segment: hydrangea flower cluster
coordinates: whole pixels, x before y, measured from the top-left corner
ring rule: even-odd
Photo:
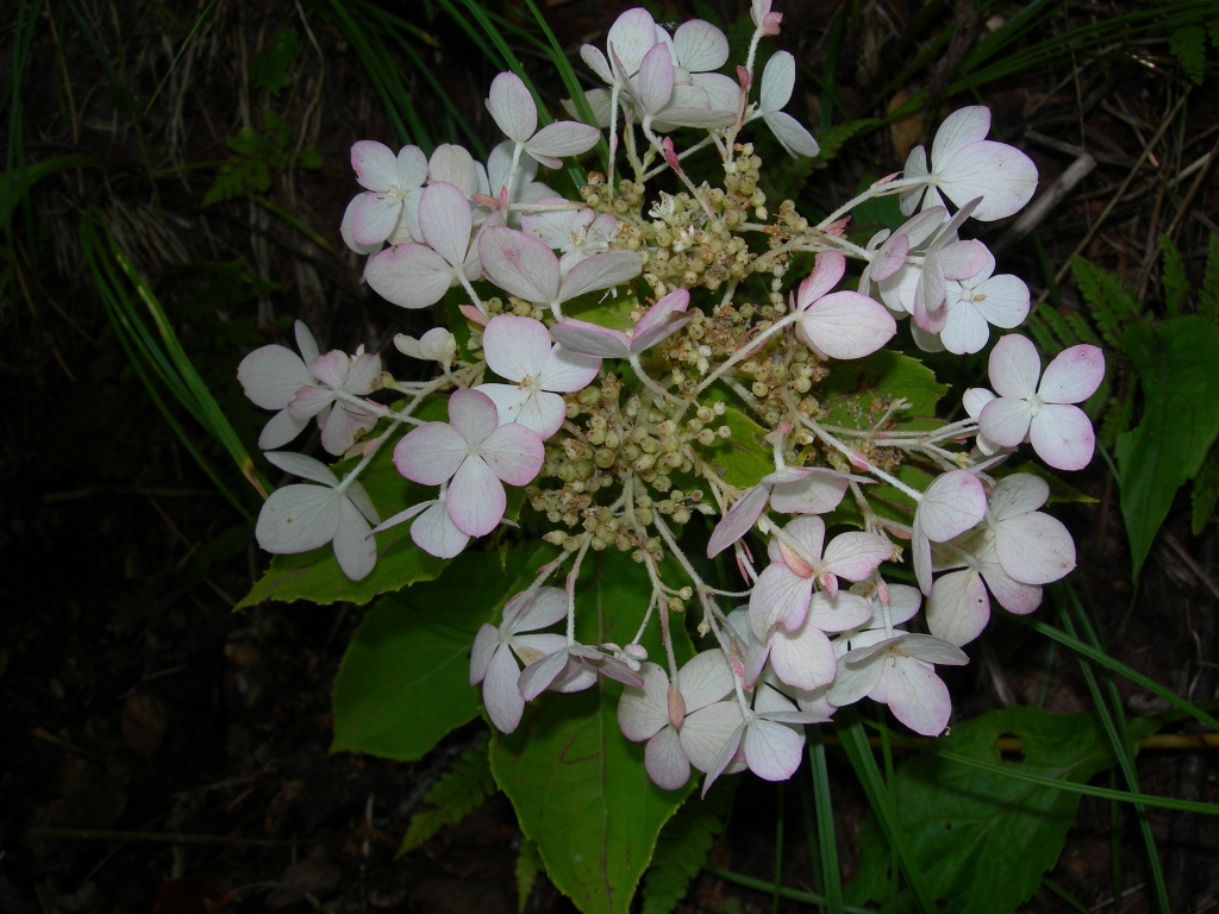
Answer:
[[[910,403],[863,392],[827,406],[830,378],[890,343],[904,320],[922,350],[974,354],[1028,316],[1030,292],[977,240],[960,235],[968,220],[1003,220],[1030,201],[1038,175],[1027,155],[989,139],[990,111],[970,106],[947,117],[928,151],[916,147],[901,174],[880,180],[815,223],[763,193],[753,131],[768,129],[789,156],[815,156],[818,142],[785,108],[793,93],[796,62],[779,50],[755,73],[759,42],[780,33],[782,16],[767,0],[753,0],[754,33],[745,61],[726,73],[730,45],[716,26],[696,20],[669,32],[641,8],[620,15],[602,48],[586,45],[580,55],[603,85],[585,95],[596,124],[564,119],[541,127],[534,99],[517,75],[496,76],[485,104],[506,138],[483,163],[459,146],[394,151],[371,139],[354,144],[351,162],[362,188],[343,216],[342,237],[361,255],[371,289],[399,307],[418,310],[457,297],[462,323],[394,340],[401,354],[436,365],[431,381],[396,380],[373,354],[321,353],[307,329],[297,324],[299,355],[282,346],[266,346],[244,359],[237,374],[254,403],[276,412],[259,440],[273,464],[308,481],[278,489],[266,503],[255,533],[265,550],[289,554],[332,544],[344,573],[359,580],[375,567],[377,533],[408,520],[415,547],[449,559],[507,523],[507,486],[526,489],[521,528],[556,546],[560,554],[477,635],[470,668],[494,726],[509,733],[519,725],[525,705],[545,691],[576,692],[606,676],[625,684],[617,715],[626,738],[644,743],[645,767],[656,784],[676,790],[701,771],[706,784],[745,767],[770,781],[789,777],[800,762],[805,728],[868,696],[919,735],[941,734],[953,709],[937,667],[962,665],[996,604],[1014,614],[1034,611],[1045,586],[1074,568],[1074,545],[1064,525],[1043,511],[1050,489],[1041,477],[1000,466],[1025,443],[1055,470],[1080,470],[1092,457],[1094,432],[1078,405],[1098,389],[1105,371],[1100,351],[1084,344],[1060,353],[1044,370],[1032,342],[1017,334],[1002,335],[990,350],[989,387],[964,392],[965,420],[903,428]],[[581,644],[575,638],[581,568],[591,552],[621,550],[647,569],[653,590],[644,625],[629,644]],[[398,473],[434,493],[382,523],[358,480],[378,450],[391,445]],[[590,174],[578,200],[565,200],[538,177],[608,140],[607,174]],[[868,239],[847,232],[855,206],[895,194],[908,221]],[[327,453],[351,457],[342,478],[312,458],[282,450],[313,418]],[[709,582],[694,553],[733,555],[738,582]],[[679,666],[670,631],[697,613],[698,653]],[[698,152],[718,163],[722,180],[695,182],[685,163]],[[652,624],[662,632],[663,655],[652,657],[640,642]],[[443,401],[448,421],[419,419],[424,403]],[[917,587],[892,579],[908,557]],[[855,289],[844,287],[851,260],[861,265]]]

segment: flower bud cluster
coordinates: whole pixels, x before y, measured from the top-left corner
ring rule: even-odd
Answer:
[[[505,523],[509,486],[525,489],[520,534],[552,544],[561,554],[478,635],[470,666],[494,724],[506,732],[518,727],[525,705],[546,690],[576,691],[607,675],[626,684],[618,716],[626,738],[647,742],[646,770],[664,788],[680,788],[695,769],[714,779],[747,767],[765,779],[786,779],[799,763],[806,727],[869,695],[918,734],[938,734],[953,710],[936,666],[961,664],[995,604],[1012,613],[1032,612],[1044,587],[1074,567],[1074,544],[1063,525],[1042,511],[1049,487],[1033,474],[992,475],[994,466],[1025,443],[1057,470],[1080,469],[1092,456],[1092,427],[1078,406],[1104,378],[1099,349],[1075,346],[1042,368],[1033,343],[1015,333],[1001,337],[989,358],[990,387],[970,388],[962,401],[969,418],[946,424],[906,415],[907,401],[876,389],[852,364],[889,344],[905,319],[919,348],[965,355],[989,346],[991,329],[1013,330],[1029,313],[1029,291],[979,241],[960,237],[967,220],[1005,219],[1027,203],[1036,185],[1036,169],[1022,152],[988,139],[990,111],[974,106],[949,115],[931,148],[912,152],[904,176],[883,179],[814,225],[789,200],[769,201],[759,187],[764,164],[748,134],[765,127],[790,155],[816,155],[817,141],[784,109],[794,90],[795,61],[780,50],[755,74],[757,44],[781,32],[769,0],[752,0],[754,31],[744,63],[728,72],[729,41],[713,25],[695,20],[670,33],[641,8],[621,14],[602,49],[587,44],[580,55],[605,86],[586,93],[596,125],[561,120],[541,128],[533,97],[518,76],[501,73],[491,85],[486,107],[506,138],[483,162],[459,146],[394,151],[370,139],[354,145],[351,160],[361,187],[340,227],[374,291],[402,308],[420,309],[457,298],[462,324],[394,340],[401,354],[436,365],[428,382],[395,380],[372,354],[326,353],[297,325],[300,354],[268,346],[244,360],[238,374],[253,402],[276,412],[259,444],[281,448],[317,417],[325,451],[356,459],[341,478],[311,457],[272,451],[270,462],[309,481],[276,490],[264,507],[256,533],[263,548],[284,554],[331,545],[345,574],[359,580],[376,565],[378,532],[407,521],[415,547],[448,559]],[[670,638],[673,613],[698,611],[699,654],[678,669],[670,642],[656,663],[638,643],[583,645],[574,638],[581,566],[589,554],[611,548],[632,556],[653,585],[647,620]],[[382,523],[358,478],[388,444],[398,473],[430,494]],[[612,155],[605,175],[591,174],[576,200],[565,200],[538,179],[539,171],[594,148],[605,130]],[[865,241],[844,236],[852,208],[884,195],[900,195],[907,222]],[[686,553],[693,547],[711,557],[731,549],[740,580],[708,583]],[[721,185],[694,184],[683,162],[697,152],[719,158]],[[892,583],[889,565],[909,559],[918,588]],[[849,258],[862,262],[856,288],[843,288]],[[796,253],[814,256],[808,275],[793,275]],[[567,589],[548,582],[569,561]]]

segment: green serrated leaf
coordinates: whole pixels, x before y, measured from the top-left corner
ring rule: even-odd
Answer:
[[[1179,486],[1196,474],[1219,432],[1219,398],[1216,394],[1215,365],[1219,363],[1219,327],[1198,315],[1175,318],[1158,326],[1134,325],[1124,333],[1121,347],[1139,372],[1144,396],[1143,417],[1138,427],[1116,439],[1116,456],[1121,479],[1121,505],[1131,547],[1133,570],[1136,579]]]
[[[419,809],[413,814],[398,851],[399,857],[423,845],[442,828],[462,821],[482,805],[485,800],[497,790],[489,765],[487,745],[485,739],[480,746],[465,751],[426,794]]]
[[[642,914],[669,914],[688,893],[690,884],[704,866],[718,836],[723,832],[738,780],[719,781],[704,800],[692,799],[684,804],[662,830],[651,865],[644,880]]]
[[[1219,323],[1219,232],[1212,232],[1209,237],[1207,258],[1203,277],[1202,292],[1198,307],[1198,313],[1208,318],[1213,322]]]
[[[821,406],[828,411],[826,423],[853,428],[870,428],[892,404],[899,400],[905,400],[908,406],[895,414],[899,428],[915,428],[914,421],[934,417],[937,403],[949,388],[936,380],[934,373],[918,359],[892,350],[882,350],[857,361],[835,363],[831,374],[821,386]]]
[[[494,734],[490,759],[496,779],[515,807],[523,833],[537,844],[551,881],[586,914],[627,914],[638,883],[651,860],[659,832],[694,786],[668,792],[650,782],[643,766],[643,747],[625,740],[618,725],[616,707],[621,687],[602,678],[594,688],[575,694],[545,693],[527,707],[521,724],[513,734]],[[651,585],[646,570],[622,553],[610,551],[590,556],[577,591],[577,638],[581,643],[628,642],[639,627],[650,599]],[[653,625],[642,641],[652,656],[664,656]],[[673,625],[674,637],[686,641],[683,627]]]
[[[1202,25],[1190,25],[1173,31],[1169,36],[1169,48],[1192,82],[1200,86],[1205,76],[1205,54],[1206,32]]]
[[[447,573],[437,580],[379,600],[358,629],[344,657],[335,682],[333,705],[335,735],[330,751],[357,751],[402,761],[418,760],[446,734],[478,716],[480,705],[480,692],[469,684],[469,652],[478,630],[510,596],[531,584],[535,570],[555,554],[551,546],[533,550],[521,547],[501,556],[494,553],[466,553],[454,560]]]
[[[1190,287],[1184,260],[1179,249],[1167,235],[1161,235],[1159,241],[1162,254],[1162,281],[1165,298],[1165,308],[1167,316],[1174,317],[1180,314],[1188,296]]]
[[[1192,494],[1191,531],[1194,536],[1200,535],[1209,521],[1215,514],[1216,506],[1219,502],[1219,448],[1213,447],[1194,479]]]
[[[250,73],[255,82],[262,88],[275,94],[290,84],[292,80],[289,71],[292,66],[300,57],[302,50],[300,41],[294,29],[287,27],[278,30],[265,47],[256,54],[251,62]]]
[[[409,524],[401,524],[377,535],[378,557],[374,570],[360,582],[351,581],[340,569],[330,544],[304,553],[274,556],[266,573],[234,608],[239,610],[270,600],[286,603],[304,599],[321,605],[342,601],[363,605],[380,594],[395,591],[416,583],[435,579],[448,563],[419,549],[409,537]],[[434,489],[410,483],[399,474],[392,461],[393,446],[387,442],[359,478],[384,520],[412,505],[435,497]],[[334,470],[339,479],[356,461],[335,465]]]
[[[1058,716],[1033,708],[1007,708],[955,726],[951,733],[900,766],[890,786],[899,824],[942,914],[984,911],[994,914],[1010,912],[1037,890],[1043,873],[1055,864],[1075,815],[1080,795],[1051,789],[941,758],[936,751],[945,751],[1037,775],[1080,784],[1116,763],[1095,718],[1086,714]],[[862,856],[856,876],[847,887],[848,901],[854,905],[886,901],[891,855],[874,817],[869,815],[858,838]],[[995,744],[1000,736],[1019,736],[1022,748],[1019,758],[1004,758]],[[907,893],[886,911],[893,914],[916,910]]]
[[[527,838],[522,838],[515,864],[515,876],[518,900],[518,914],[523,914],[527,908],[528,902],[538,878],[543,868],[543,863],[536,844]]]

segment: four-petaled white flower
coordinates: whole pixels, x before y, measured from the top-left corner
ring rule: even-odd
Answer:
[[[352,445],[357,435],[372,428],[378,419],[375,413],[343,396],[367,396],[380,385],[381,361],[378,355],[364,353],[362,345],[353,357],[334,349],[311,362],[310,370],[320,383],[302,387],[287,407],[288,414],[303,424],[316,415],[321,428],[321,444],[329,454],[341,455]]]
[[[469,199],[458,187],[444,183],[435,183],[424,189],[418,206],[419,229],[423,243],[410,243],[394,246],[371,257],[365,267],[365,279],[372,288],[388,301],[406,308],[422,308],[437,303],[452,286],[479,278],[481,271],[478,259],[478,247],[472,243],[473,216]]]
[[[466,535],[476,537],[486,535],[499,524],[507,507],[503,483],[519,486],[526,485],[536,477],[543,463],[545,445],[535,432],[517,423],[499,424],[496,407],[489,397],[475,390],[459,389],[451,395],[448,406],[450,423],[428,422],[412,430],[396,446],[393,459],[398,471],[408,479],[426,485],[439,485],[447,482],[446,509],[454,524]]]
[[[418,237],[417,207],[428,173],[429,163],[419,147],[411,145],[403,147],[396,156],[388,147],[376,141],[364,140],[354,144],[351,151],[351,162],[361,186],[368,188],[349,203],[342,222],[341,233],[348,246],[359,254],[376,252],[388,240],[396,244]]]
[[[592,148],[601,136],[596,127],[572,121],[558,121],[538,130],[538,113],[533,97],[521,79],[511,72],[499,73],[492,82],[486,105],[493,118],[504,134],[532,158],[552,169],[561,168],[561,157],[579,154]]]
[[[980,196],[982,201],[973,212],[973,217],[981,221],[992,221],[1010,216],[1022,208],[1031,198],[1037,186],[1037,168],[1028,156],[1009,145],[985,140],[991,121],[990,110],[980,105],[960,109],[947,117],[939,128],[933,141],[929,168],[925,148],[917,145],[909,154],[905,169],[905,178],[922,180],[918,185],[902,193],[900,203],[903,214],[912,215],[922,200],[924,208],[943,204],[940,192],[959,207]]]
[[[263,504],[255,529],[256,539],[261,547],[270,553],[291,554],[309,551],[331,542],[340,568],[351,580],[361,580],[372,571],[376,560],[376,544],[369,536],[371,525],[378,522],[377,512],[363,487],[354,480],[340,481],[326,465],[306,455],[284,452],[270,452],[265,455],[269,461],[282,470],[312,481],[321,485],[293,484],[277,489]]]
[[[485,623],[476,635],[471,658],[470,685],[482,683],[484,703],[492,722],[501,732],[512,733],[519,724],[526,703],[517,684],[521,671],[517,659],[526,666],[547,655],[563,649],[567,644],[565,636],[556,633],[522,634],[545,628],[563,619],[568,611],[567,596],[561,588],[544,587],[515,595],[504,607],[502,621],[498,627]]]
[[[664,669],[652,663],[644,663],[640,671],[644,685],[624,689],[618,705],[618,719],[621,730],[628,739],[638,742],[645,741],[645,767],[653,781],[664,789],[678,789],[688,782],[691,766],[689,757],[683,749],[680,734],[687,720],[698,726],[696,715],[728,695],[734,689],[733,677],[723,652],[719,649],[698,653],[679,670],[676,682],[671,683]]]
[[[552,345],[550,333],[542,323],[531,318],[509,315],[498,315],[489,322],[484,332],[483,345],[488,367],[512,384],[486,383],[473,388],[488,396],[496,405],[501,423],[517,422],[546,439],[558,431],[566,415],[566,406],[560,394],[582,390],[595,378],[602,359],[571,351],[562,345]]]
[[[1104,378],[1104,356],[1098,347],[1083,343],[1066,349],[1051,361],[1042,376],[1040,359],[1032,342],[1017,333],[1003,336],[992,351],[989,362],[989,376],[998,396],[985,405],[979,415],[979,425],[986,438],[1002,447],[1016,447],[1027,437],[1039,457],[1058,470],[1078,470],[1086,466],[1092,458],[1095,437],[1090,420],[1076,405],[1094,394]]]
[[[757,111],[754,116],[762,118],[782,146],[790,155],[813,157],[819,153],[819,145],[806,128],[782,110],[790,101],[795,84],[795,59],[789,52],[779,51],[772,56],[764,68]]]

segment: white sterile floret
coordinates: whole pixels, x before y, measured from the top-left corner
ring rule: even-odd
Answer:
[[[486,535],[499,524],[507,507],[503,483],[519,486],[526,485],[536,477],[542,465],[545,446],[534,431],[516,423],[500,424],[495,404],[484,393],[461,388],[451,395],[448,406],[450,423],[429,422],[415,428],[397,443],[393,459],[398,471],[408,479],[426,485],[448,484],[446,506],[453,523],[466,535],[476,537]]]
[[[578,391],[587,386],[596,376],[602,359],[567,350],[564,346],[552,344],[550,333],[542,323],[531,318],[499,314],[488,323],[483,336],[484,355],[491,370],[511,383],[485,383],[473,388],[488,396],[496,405],[501,423],[517,422],[546,439],[558,431],[566,415],[566,406],[560,394]]]
[[[354,143],[351,152],[351,162],[360,184],[367,189],[349,203],[341,224],[341,234],[350,248],[361,254],[376,251],[388,240],[396,242],[411,240],[418,228],[415,212],[424,182],[428,176],[428,162],[421,149],[415,146],[405,146],[396,155],[382,143],[367,140]]]
[[[675,683],[671,683],[664,669],[652,663],[644,663],[640,670],[643,681],[642,687],[626,687],[618,704],[618,721],[624,736],[635,742],[645,742],[645,767],[653,781],[664,789],[677,789],[685,785],[689,777],[692,762],[682,746],[680,733],[687,720],[731,693],[733,689],[733,677],[723,652],[718,649],[697,654],[679,670]]]
[[[943,204],[940,192],[959,207],[979,196],[982,200],[973,213],[973,217],[982,221],[991,221],[1007,217],[1020,210],[1031,198],[1037,187],[1037,168],[1029,157],[1013,146],[984,139],[990,129],[991,117],[989,108],[974,106],[958,110],[945,119],[934,138],[929,168],[925,147],[915,146],[906,161],[905,178],[922,179],[920,184],[902,193],[900,203],[903,214],[911,215],[922,203],[924,208]]]
[[[1076,405],[1094,394],[1104,377],[1104,356],[1099,348],[1084,343],[1064,350],[1051,362],[1042,377],[1040,359],[1032,342],[1019,334],[1008,334],[998,342],[990,354],[989,373],[997,397],[985,405],[979,416],[979,426],[986,437],[1003,447],[1017,447],[1027,436],[1038,455],[1049,465],[1059,470],[1079,470],[1089,463],[1093,453],[1095,437],[1090,420]]]
[[[796,70],[794,57],[786,51],[778,51],[771,57],[763,71],[758,109],[754,116],[762,118],[784,149],[793,156],[816,156],[819,151],[819,145],[806,128],[790,115],[782,111],[791,98],[795,83]]]
[[[501,226],[484,229],[479,237],[478,248],[485,277],[505,291],[526,301],[550,308],[557,319],[562,320],[561,304],[585,293],[616,287],[634,278],[641,270],[640,256],[634,251],[612,251],[591,256],[581,261],[563,276],[558,258],[546,244],[525,233]]]
[[[546,655],[562,650],[567,643],[565,637],[557,633],[524,634],[545,628],[565,618],[568,607],[566,595],[561,588],[544,587],[515,595],[504,607],[502,623],[497,627],[485,623],[476,635],[471,656],[470,685],[482,683],[484,703],[494,726],[502,732],[511,734],[519,724],[525,704],[518,685],[521,668],[517,661],[526,666]]]
[[[619,231],[619,221],[609,213],[597,214],[590,208],[574,209],[565,201],[557,198],[537,201],[541,204],[554,203],[557,209],[524,214],[521,218],[521,229],[561,254],[559,261],[561,275],[565,275],[576,264],[592,255],[606,252]]]
[[[296,453],[270,452],[265,455],[271,463],[285,471],[321,485],[294,484],[275,490],[263,505],[254,532],[259,545],[268,552],[286,554],[305,552],[331,543],[340,568],[351,580],[361,580],[372,571],[376,560],[376,544],[369,536],[371,525],[378,522],[377,511],[362,486],[356,481],[340,481],[328,467],[313,458]]]
[[[896,322],[884,307],[872,299],[853,291],[829,292],[845,275],[846,259],[840,252],[828,251],[817,255],[812,273],[804,280],[792,297],[793,309],[796,313],[796,332],[799,339],[824,358],[855,359],[869,355],[882,347],[896,332]]]
[[[258,443],[259,447],[267,450],[281,447],[297,437],[308,423],[308,417],[296,418],[287,409],[301,388],[317,383],[317,379],[308,367],[319,357],[318,345],[305,323],[298,320],[294,326],[299,355],[286,347],[276,344],[261,347],[245,356],[239,365],[237,375],[247,397],[261,408],[278,410],[261,432]]]
[[[450,364],[457,352],[457,344],[454,336],[447,328],[436,327],[426,332],[418,339],[406,334],[396,334],[393,340],[395,347],[401,352],[409,357],[426,361],[435,361],[446,366]]]
[[[438,182],[425,189],[419,203],[420,232],[424,243],[407,243],[384,250],[370,258],[365,268],[365,279],[376,292],[392,303],[411,309],[427,307],[439,301],[448,289],[463,282],[478,279],[481,274],[477,246],[472,244],[473,217],[468,199],[458,187]]]
[[[505,72],[498,75],[492,82],[486,103],[488,110],[501,130],[528,155],[547,167],[556,169],[562,166],[561,158],[587,151],[597,144],[600,134],[596,127],[572,121],[559,121],[538,129],[538,113],[533,97],[521,79],[513,73]]]
[[[991,325],[1004,329],[1012,329],[1024,321],[1030,311],[1030,297],[1027,285],[1017,277],[1009,274],[993,275],[996,259],[986,250],[986,262],[975,274],[962,279],[946,279],[946,319],[939,336],[946,350],[955,354],[971,354],[979,351],[988,343]]]
[[[349,398],[367,396],[380,386],[381,362],[379,355],[364,353],[362,345],[352,357],[336,349],[314,359],[309,369],[319,382],[301,388],[287,407],[288,413],[300,422],[307,422],[310,417],[318,416],[323,448],[332,455],[341,455],[352,445],[359,434],[373,428],[377,419],[376,413]]]

